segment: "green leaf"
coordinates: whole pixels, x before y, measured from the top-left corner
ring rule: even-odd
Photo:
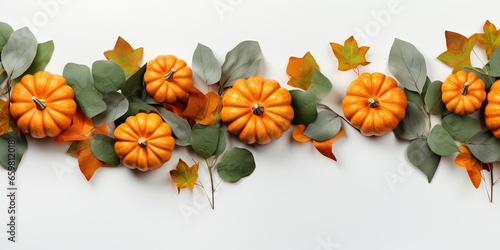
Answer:
[[[249,150],[242,148],[234,147],[229,150],[223,157],[221,161],[217,165],[217,170],[219,175],[223,180],[231,182],[237,182],[242,178],[250,175],[255,169],[256,164],[253,155]]]
[[[2,52],[3,48],[8,41],[11,35],[14,31],[11,26],[3,22],[0,22],[0,53]]]
[[[425,96],[425,103],[427,107],[429,112],[433,115],[443,115],[446,111],[447,110],[445,105],[442,101],[441,97],[442,93],[441,89],[442,83],[441,81],[435,81],[430,84],[430,85]]]
[[[330,139],[336,135],[340,131],[341,127],[341,119],[338,114],[330,110],[325,110],[319,112],[315,121],[309,124],[306,129],[303,133],[304,135],[313,139],[317,141],[324,141]]]
[[[86,88],[94,86],[94,81],[90,72],[90,68],[84,65],[73,63],[69,63],[64,66],[63,72],[63,76],[67,82],[75,91],[79,91]]]
[[[34,74],[40,71],[44,71],[46,67],[50,61],[53,54],[55,48],[54,44],[52,40],[51,40],[44,43],[41,43],[37,45],[37,50],[36,55],[31,65],[26,71],[23,75],[30,74]]]
[[[472,154],[482,162],[484,163],[488,163],[500,161],[500,140],[495,137],[494,136],[491,131],[479,131],[473,135],[467,140],[466,144],[470,150]]]
[[[145,64],[131,76],[126,80],[122,87],[121,92],[125,97],[129,98],[133,97],[137,97],[143,100],[144,100],[146,96],[146,92],[144,87],[143,84],[143,77],[147,68],[147,64]]]
[[[222,72],[220,82],[220,86],[227,87],[232,86],[234,82],[238,79],[243,78],[248,78],[256,74],[258,67],[262,58],[262,52],[258,42],[254,41],[243,41],[230,51],[226,54],[225,60],[222,66]]]
[[[219,139],[221,131],[219,127],[197,124],[195,124],[192,129],[191,138],[191,145],[194,151],[202,157],[206,159],[215,154],[218,148]]]
[[[221,78],[222,71],[221,66],[219,62],[216,58],[212,50],[208,47],[200,43],[199,42],[193,54],[192,65],[193,69],[196,74],[205,82],[210,85],[217,83]]]
[[[86,117],[91,118],[103,112],[107,109],[107,105],[103,98],[101,94],[95,87],[91,86],[77,91],[75,91],[75,100],[78,106],[82,112]]]
[[[496,77],[500,76],[500,50],[498,49],[496,49],[492,54],[489,62],[490,68],[489,75],[496,76]]]
[[[7,133],[0,136],[0,163],[2,167],[8,170],[13,172],[17,171],[17,170],[27,148],[27,141],[25,135],[21,132],[19,137],[16,132],[12,131]]]
[[[435,153],[442,156],[447,156],[460,151],[454,140],[450,134],[446,130],[441,124],[436,124],[432,129],[427,139],[428,144],[430,149]]]
[[[106,135],[102,134],[96,134],[91,137],[91,150],[95,157],[101,161],[112,165],[116,166],[120,164],[120,160],[116,154],[114,149],[115,139]]]
[[[20,29],[13,32],[10,37],[8,41],[3,48],[1,55],[1,61],[3,66],[10,78],[10,79],[14,79],[20,76],[29,68],[33,61],[36,55],[38,42],[32,32],[27,28],[25,27]]]
[[[427,120],[425,115],[421,109],[416,104],[412,102],[408,102],[405,118],[399,123],[397,128],[393,132],[399,137],[406,140],[413,140],[422,136],[425,132],[427,128]]]
[[[415,104],[420,107],[424,104],[422,104],[422,100],[419,93],[409,90],[405,88],[403,88],[404,91],[408,101],[409,102],[415,103]]]
[[[433,152],[429,147],[427,142],[421,138],[417,138],[411,142],[407,149],[407,157],[411,164],[415,166],[427,176],[429,184],[430,183],[439,165],[441,157]]]
[[[302,124],[307,125],[315,121],[318,115],[317,108],[317,99],[315,95],[311,92],[306,92],[299,90],[291,90],[290,93],[292,97],[292,102],[291,104],[294,110],[294,119],[292,120],[292,124]]]
[[[451,136],[455,140],[463,143],[467,141],[471,136],[481,130],[481,125],[478,119],[468,116],[460,116],[452,113],[443,118],[441,123],[443,127]]]
[[[144,101],[138,97],[129,97],[131,98],[127,98],[129,102],[129,109],[127,112],[125,116],[135,115],[140,112],[143,111],[153,111],[157,109],[155,107],[148,104]]]
[[[127,112],[129,107],[129,103],[127,99],[121,94],[117,92],[108,92],[103,98],[103,100],[106,104],[106,110],[103,112],[93,117],[93,122],[96,127],[103,123],[111,123],[113,122],[122,116]]]
[[[221,155],[225,150],[227,145],[226,138],[226,133],[221,129],[223,128],[219,128],[220,131],[218,141],[217,147],[214,153],[215,156]]]
[[[105,94],[109,92],[116,91],[120,89],[124,83],[126,79],[125,74],[121,66],[114,61],[110,60],[98,60],[92,64],[92,75],[94,80],[95,88],[101,92],[101,93]]]
[[[180,117],[176,114],[163,108],[160,105],[157,109],[159,113],[172,130],[175,139],[176,145],[182,146],[186,146],[191,145],[191,128],[188,122],[184,119]]]
[[[478,78],[482,79],[485,84],[486,88],[486,91],[490,91],[489,90],[491,86],[496,80],[496,78],[490,75],[482,69],[480,68],[471,68],[465,67],[461,69],[463,70],[463,71],[475,73],[478,77]],[[489,67],[488,63],[485,67],[485,69]]]
[[[318,69],[314,68],[313,70],[312,77],[311,85],[308,91],[311,92],[319,99],[326,97],[330,92],[332,88],[332,85],[329,79],[321,73]]]
[[[427,74],[425,60],[422,54],[418,51],[414,45],[405,41],[396,38],[391,48],[388,61],[389,69],[396,79],[406,88],[416,92],[421,93],[426,82]]]

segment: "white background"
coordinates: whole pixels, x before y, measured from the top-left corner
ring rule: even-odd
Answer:
[[[500,209],[498,202],[492,204],[488,202],[484,185],[477,190],[473,188],[464,169],[453,164],[454,156],[444,157],[431,185],[427,183],[426,177],[408,163],[403,154],[408,142],[398,141],[392,133],[379,138],[366,138],[344,124],[348,134],[333,144],[338,163],[319,155],[310,143],[301,144],[291,141],[291,129],[279,140],[265,146],[251,146],[257,165],[255,173],[236,184],[222,184],[216,198],[216,210],[210,210],[201,189],[177,191],[168,174],[180,157],[191,163],[193,156],[183,149],[176,150],[172,160],[156,171],[143,174],[121,167],[99,169],[88,183],[77,167],[76,159],[65,154],[68,144],[55,143],[50,140],[29,140],[29,148],[18,172],[18,227],[16,244],[6,241],[7,206],[6,195],[0,196],[0,249],[7,249],[343,249],[499,249]],[[17,0],[0,2],[0,21],[7,22],[16,29],[27,25],[41,42],[53,39],[57,48],[47,69],[60,75],[66,63],[73,62],[90,66],[96,60],[104,59],[103,52],[112,48],[118,36],[122,36],[134,47],[144,47],[144,63],[160,54],[174,54],[191,64],[191,56],[198,42],[212,48],[222,63],[226,52],[243,40],[259,40],[264,56],[259,75],[277,80],[286,87],[286,67],[290,56],[302,57],[308,50],[314,55],[323,72],[334,84],[332,93],[322,101],[341,114],[340,104],[349,83],[356,77],[355,72],[340,72],[328,42],[342,43],[351,35],[370,48],[367,57],[372,63],[360,70],[370,72],[379,71],[389,74],[387,60],[391,44],[396,37],[413,43],[425,56],[429,75],[432,80],[443,80],[452,70],[435,58],[446,49],[444,30],[452,30],[468,36],[481,30],[486,19],[500,26],[498,11],[499,4],[492,1],[420,1],[398,0],[356,1],[295,1],[244,0],[136,1]],[[7,189],[7,171],[0,169],[0,188]],[[204,169],[200,174],[207,185],[207,174]],[[195,78],[197,86],[203,89],[200,80]],[[240,145],[232,136],[231,145]],[[478,47],[478,56],[485,56]]]

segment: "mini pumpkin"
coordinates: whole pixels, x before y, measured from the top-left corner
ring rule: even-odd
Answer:
[[[253,76],[247,79],[240,79],[235,82],[231,89],[227,90],[222,99],[222,103],[221,118],[223,122],[227,123],[229,132],[238,136],[240,140],[248,144],[258,143],[259,144],[266,144],[280,137],[290,126],[294,115],[294,111],[291,105],[292,97],[288,90],[281,87],[277,81],[269,79],[264,79],[259,76]]]
[[[179,99],[185,97],[187,93],[193,85],[192,76],[192,69],[188,67],[185,61],[173,55],[161,55],[148,62],[144,77],[146,91],[156,102],[163,103],[172,103]]]
[[[25,75],[13,88],[11,94],[11,102],[9,110],[11,115],[16,122],[19,129],[24,133],[29,134],[34,138],[54,137],[58,135],[65,129],[71,125],[72,119],[76,112],[77,105],[74,99],[74,92],[62,76],[53,74],[45,71],[40,71],[32,75]]]
[[[399,88],[396,81],[392,78],[382,73],[363,73],[349,85],[346,92],[346,96],[342,102],[342,108],[345,116],[355,128],[359,129],[362,134],[366,136],[381,136],[395,129],[399,123],[405,116],[407,104],[407,99],[403,90]]]
[[[127,167],[143,171],[154,170],[159,168],[171,158],[172,152],[175,146],[175,140],[172,136],[171,127],[165,123],[159,115],[154,113],[138,113],[137,115],[128,117],[125,122],[119,125],[114,132],[114,137],[116,141],[114,148],[117,155]]]
[[[490,88],[490,89],[487,95],[487,103],[485,107],[484,114],[485,123],[488,128],[493,132],[494,136],[500,139],[500,80],[496,80]]]
[[[486,98],[485,83],[472,72],[459,71],[449,75],[443,83],[441,87],[442,95],[442,100],[448,111],[452,112],[459,115],[465,115],[470,114],[481,108],[482,104]]]

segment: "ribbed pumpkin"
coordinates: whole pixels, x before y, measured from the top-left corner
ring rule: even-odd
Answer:
[[[398,125],[400,121],[404,118],[407,105],[407,99],[403,90],[399,88],[396,81],[392,78],[381,73],[362,73],[359,77],[350,84],[346,92],[346,96],[342,102],[342,107],[344,115],[351,123],[354,127],[359,129],[362,134],[366,136],[380,136],[394,130]]]
[[[240,79],[235,82],[231,89],[227,90],[222,99],[223,107],[221,111],[221,118],[223,122],[227,123],[229,132],[238,136],[240,140],[248,144],[258,143],[259,144],[266,144],[280,137],[290,126],[294,115],[294,111],[291,105],[292,100],[291,95],[287,89],[281,87],[277,81],[269,79],[264,79],[259,76],[254,76],[247,79]]]
[[[487,103],[485,107],[484,114],[485,123],[488,128],[493,132],[494,136],[500,139],[500,80],[496,80],[491,87],[487,95]]]
[[[188,67],[185,61],[173,55],[161,55],[148,62],[146,71],[144,75],[144,80],[146,88],[146,92],[157,102],[162,103],[171,103],[186,96],[187,93],[193,84],[192,77],[192,69]]]
[[[34,138],[54,137],[60,134],[66,128],[71,125],[72,119],[76,112],[77,105],[74,99],[74,92],[62,76],[53,74],[45,71],[40,71],[32,75],[25,75],[13,88],[11,94],[11,102],[9,110],[11,115],[16,121],[17,125],[22,132],[30,135]]]
[[[481,108],[482,104],[486,98],[485,84],[477,75],[471,72],[460,71],[449,75],[443,83],[441,88],[442,92],[442,100],[448,111],[452,112],[459,115],[464,115],[471,114],[475,111]]]
[[[138,113],[137,115],[128,117],[125,122],[119,125],[114,132],[114,137],[116,141],[114,148],[117,155],[127,167],[143,171],[154,170],[159,168],[171,158],[172,152],[175,146],[175,140],[172,136],[171,128],[162,119],[158,114],[152,113],[148,114],[144,113]]]

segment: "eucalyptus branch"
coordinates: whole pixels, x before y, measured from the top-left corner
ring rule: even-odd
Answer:
[[[215,209],[215,194],[216,188],[214,185],[214,181],[213,170],[216,164],[218,156],[213,156],[206,159],[205,160],[208,170],[210,179],[211,189],[211,202],[209,197],[209,202],[211,206],[212,209]],[[208,198],[208,193],[207,196]]]

